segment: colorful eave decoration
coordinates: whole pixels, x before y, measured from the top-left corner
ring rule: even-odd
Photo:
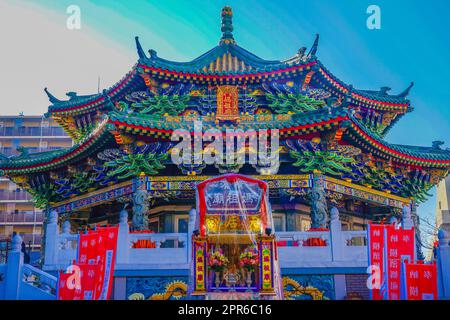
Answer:
[[[294,76],[303,71],[309,71],[316,63],[315,61],[280,69],[276,69],[269,71],[263,71],[257,72],[253,71],[232,73],[234,72],[195,73],[167,70],[156,67],[140,64],[137,66],[145,72],[151,74],[157,78],[167,80],[177,80],[181,82],[192,82],[200,84],[206,84],[211,82],[223,84],[224,83],[230,83],[232,84],[244,82],[255,83],[267,79],[274,79],[285,78]]]
[[[267,129],[270,133],[270,129],[279,129],[281,138],[293,137],[303,135],[312,132],[328,130],[337,125],[341,122],[349,119],[346,110],[340,108],[336,108],[331,112],[326,111],[321,113],[311,114],[307,113],[296,119],[291,119],[291,115],[263,115],[255,117],[255,121],[250,122],[240,121],[240,123],[231,127],[235,129],[252,130]],[[126,116],[116,113],[111,113],[109,121],[119,130],[128,133],[170,139],[173,130],[182,128],[188,130],[193,136],[193,121],[186,120],[181,117],[172,117],[178,121],[170,121],[162,118],[158,120],[150,119],[145,119],[144,117]],[[209,128],[221,129],[224,133],[227,126],[229,129],[231,125],[218,125],[213,122],[204,122],[203,129],[206,130]]]
[[[379,110],[392,111],[396,111],[400,113],[405,113],[410,111],[410,104],[408,100],[404,98],[397,98],[394,96],[387,96],[386,99],[393,101],[384,101],[380,98],[376,99],[362,93],[351,92],[351,103],[355,105]],[[349,86],[341,81],[327,70],[325,68],[320,62],[319,65],[319,74],[331,85],[330,89],[334,89],[336,93],[344,97],[350,93]]]
[[[427,157],[419,156],[417,151],[413,150],[415,147],[403,146],[403,147],[411,150],[410,154],[396,150],[394,146],[386,142],[372,134],[369,133],[365,130],[363,125],[359,124],[356,119],[352,118],[351,131],[358,137],[355,137],[352,133],[351,136],[357,143],[363,143],[367,150],[380,157],[389,159],[392,158],[400,163],[416,166],[446,168],[450,168],[450,152],[442,150],[439,150],[443,152],[433,152],[432,148],[428,148]]]
[[[4,161],[0,161],[0,169],[5,175],[10,176],[20,174],[25,174],[41,172],[47,172],[53,169],[66,166],[74,161],[92,153],[96,150],[100,149],[102,146],[113,140],[113,136],[109,133],[107,120],[106,118],[91,134],[71,148],[59,150],[51,152],[43,152],[29,155],[23,158],[18,157],[8,159]]]

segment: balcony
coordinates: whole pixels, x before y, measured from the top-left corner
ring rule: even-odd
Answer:
[[[25,191],[14,191],[4,190],[0,190],[0,201],[6,201],[4,202],[11,201],[11,202],[18,201],[30,201],[32,200],[32,196],[28,193]]]
[[[30,154],[33,153],[51,151],[58,150],[62,148],[63,147],[47,147],[45,148],[33,147],[26,148]],[[19,154],[16,149],[17,148],[7,147],[4,147],[0,148],[0,153],[8,157],[12,156],[17,155]]]
[[[0,224],[12,224],[16,223],[23,224],[36,224],[34,223],[40,224],[42,223],[44,218],[44,214],[40,212],[36,213],[32,211],[28,212],[13,213],[1,212],[0,215]]]
[[[32,251],[33,250],[41,246],[42,235],[40,234],[24,234],[19,232],[23,242],[25,243],[27,250],[30,244],[31,246]],[[10,249],[10,246],[11,236],[7,237],[2,236],[4,237],[0,239],[0,259],[5,259],[5,253],[7,252],[6,247],[7,245]]]
[[[41,126],[32,127],[26,126],[28,127],[6,127],[0,128],[0,136],[13,137],[13,136],[18,137],[43,137],[41,136],[50,137],[66,137],[67,135],[61,127],[39,127]]]
[[[30,244],[32,248],[33,249],[34,249],[41,246],[42,235],[40,234],[21,234],[22,239],[25,244],[27,247],[27,249]]]

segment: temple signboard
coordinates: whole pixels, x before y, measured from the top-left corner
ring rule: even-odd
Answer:
[[[227,85],[223,86],[217,86],[217,104],[216,119],[221,120],[235,120],[239,118],[239,112],[238,103],[239,99],[238,88],[237,86],[232,86]]]
[[[258,211],[261,201],[263,191],[256,183],[246,182],[239,180],[234,183],[230,183],[225,180],[214,182],[209,184],[205,189],[206,207],[209,213],[217,212],[221,213],[245,209],[246,212],[250,213]]]

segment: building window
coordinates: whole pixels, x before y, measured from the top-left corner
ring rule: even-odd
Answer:
[[[157,217],[149,219],[148,223],[148,227],[150,231],[154,233],[158,233],[159,231],[159,217]]]
[[[188,232],[189,216],[187,215],[176,215],[175,218],[175,222],[174,229],[175,233],[186,233]]]
[[[365,227],[363,224],[355,223],[353,225],[353,230],[358,231],[362,231],[366,228]]]
[[[283,214],[273,214],[273,221],[275,232],[281,232],[285,231],[285,215]]]

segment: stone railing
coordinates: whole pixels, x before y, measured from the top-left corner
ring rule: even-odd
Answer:
[[[56,295],[57,285],[57,278],[45,272],[30,265],[26,264],[22,266],[22,281],[27,284],[46,292],[51,295]]]
[[[333,208],[331,212],[330,229],[323,231],[291,232],[276,232],[280,265],[283,268],[322,267],[366,267],[368,261],[366,231],[342,231],[337,209]],[[189,233],[134,233],[130,231],[128,223],[128,215],[126,211],[121,213],[119,228],[116,264],[116,270],[149,269],[188,269],[191,255],[191,244],[188,235],[193,233],[193,222],[195,218],[195,211],[191,212],[191,221],[189,227]],[[56,213],[52,213],[47,228],[46,240],[45,261],[44,269],[53,271],[67,268],[76,258],[78,239],[78,234],[71,234],[69,221],[64,222],[60,232],[57,223]]]
[[[368,263],[367,235],[367,231],[342,231],[338,211],[335,207],[331,211],[330,229],[325,231],[287,232],[277,232],[277,241],[283,241],[283,246],[278,246],[280,266],[284,268],[323,267],[367,267]],[[312,246],[309,239],[320,239],[321,245]]]
[[[125,267],[125,265],[146,265],[150,268],[152,264],[162,269],[172,267],[187,267],[188,262],[187,247],[187,233],[160,233],[138,234],[128,233],[128,240],[124,243],[129,245],[125,248],[129,253],[119,256],[118,255],[117,264]],[[143,240],[154,245],[149,248],[145,248],[135,247],[136,244]]]
[[[118,241],[116,259],[116,269],[130,269],[134,268],[143,269],[165,269],[169,268],[182,269],[187,269],[190,255],[190,243],[186,233],[134,233],[130,231],[127,219],[127,215],[125,211],[121,216],[119,227]],[[53,271],[65,269],[76,259],[78,242],[79,235],[70,233],[71,228],[69,220],[64,222],[60,232],[57,222],[57,214],[51,212],[47,226],[45,258],[44,261],[44,270]]]
[[[7,265],[0,266],[0,272],[2,279],[0,282],[0,300],[4,299],[11,300],[56,300],[57,278],[47,273],[28,264],[24,264],[24,257],[21,251],[21,247],[23,240],[17,233],[12,239],[11,244],[11,249],[8,253]]]

